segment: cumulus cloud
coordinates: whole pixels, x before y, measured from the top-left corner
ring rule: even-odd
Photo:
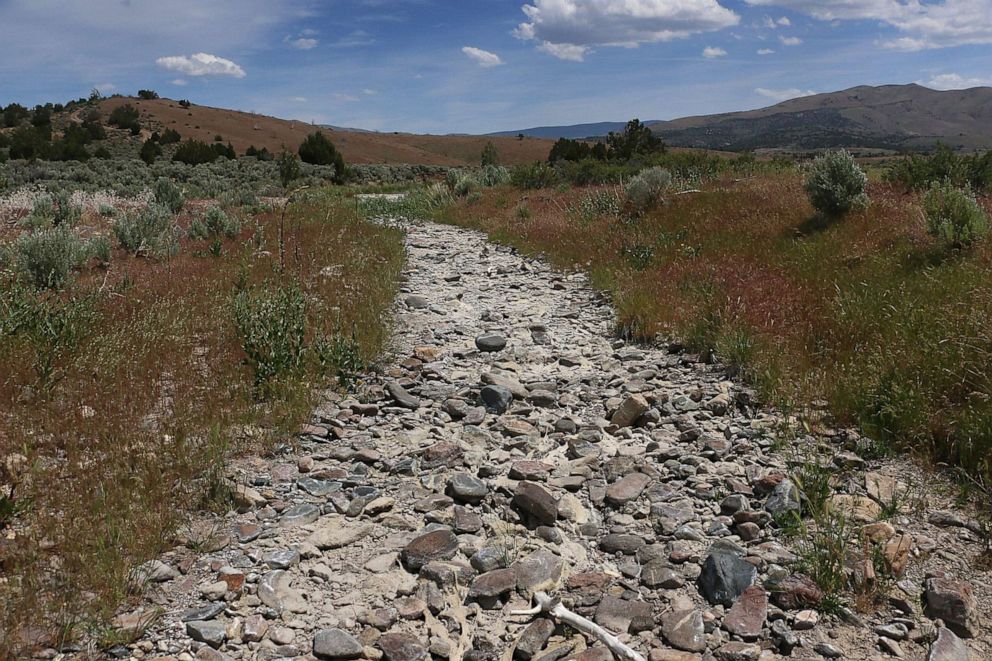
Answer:
[[[176,78],[171,81],[171,84],[177,86],[185,86],[188,84],[186,80],[182,78]]]
[[[817,92],[810,90],[801,90],[797,88],[793,88],[778,90],[758,87],[754,90],[756,94],[779,102],[795,98],[810,96],[817,94]]]
[[[788,37],[780,36],[779,40],[783,45],[788,46],[795,46],[799,45],[803,43],[801,38],[797,37]]]
[[[759,55],[767,55],[772,54],[775,52],[773,49],[767,48],[762,48],[757,51],[758,56]]]
[[[461,49],[463,53],[482,67],[489,68],[501,65],[503,62],[499,56],[492,52],[469,46],[466,46]]]
[[[242,67],[233,61],[211,54],[201,52],[188,56],[176,56],[160,57],[155,61],[158,66],[167,70],[179,72],[186,75],[195,77],[206,76],[231,76],[237,78],[243,78],[247,75]]]
[[[320,43],[317,39],[310,37],[301,37],[294,39],[290,39],[288,43],[294,48],[301,50],[309,50],[314,48]]]
[[[106,83],[101,83],[94,86],[96,90],[103,94],[109,93],[116,89],[116,87],[113,83],[105,82]]]
[[[634,47],[640,44],[667,41],[699,33],[718,30],[737,25],[741,19],[735,12],[720,5],[717,0],[682,0],[676,3],[669,0],[534,0],[534,4],[523,5],[522,9],[528,19],[513,31],[518,38],[537,42],[539,49],[562,59],[581,60],[594,46],[613,46]]]
[[[702,52],[703,57],[710,59],[722,57],[727,55],[727,51],[722,48],[718,47],[705,47]]]
[[[745,0],[750,5],[786,7],[824,21],[849,20],[873,20],[890,26],[905,35],[883,42],[884,47],[910,51],[970,44],[992,44],[992,0],[940,0],[932,2],[893,0]]]
[[[974,87],[992,86],[992,78],[988,77],[965,77],[955,73],[946,73],[933,76],[929,81],[918,83],[931,88],[939,90],[951,90],[966,89]]]

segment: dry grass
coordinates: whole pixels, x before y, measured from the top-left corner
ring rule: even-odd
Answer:
[[[708,183],[703,193],[671,197],[666,204],[634,221],[580,213],[580,202],[591,190],[525,193],[508,189],[487,190],[478,201],[460,203],[446,212],[449,221],[480,228],[527,251],[543,253],[561,267],[588,269],[597,285],[612,292],[619,312],[621,332],[636,338],[650,338],[659,333],[684,340],[695,351],[714,353],[750,378],[768,398],[795,407],[826,399],[841,423],[853,423],[900,448],[961,467],[981,482],[992,478],[992,277],[992,247],[987,242],[965,253],[945,252],[925,234],[917,196],[881,183],[871,185],[872,206],[831,224],[818,219],[807,202],[799,176],[793,173],[735,181],[728,179]]]
[[[280,273],[276,238],[277,214],[266,214],[246,223],[239,237],[223,241],[219,258],[209,251],[209,242],[183,241],[183,253],[167,262],[136,258],[117,250],[108,271],[95,266],[82,272],[68,291],[43,295],[16,287],[9,277],[0,284],[0,457],[25,456],[24,466],[11,465],[3,483],[14,484],[12,498],[2,498],[4,537],[0,544],[0,656],[6,657],[35,644],[57,644],[96,632],[133,593],[132,568],[163,550],[177,525],[198,508],[224,507],[223,465],[233,453],[290,436],[306,418],[316,390],[334,378],[312,362],[283,378],[260,399],[233,322],[232,301],[237,290],[294,286],[307,297],[307,336],[353,337],[363,360],[373,360],[386,338],[385,312],[391,302],[403,254],[399,233],[362,222],[347,206],[325,193],[289,208],[286,270]]]
[[[379,163],[466,166],[479,166],[483,147],[490,139],[496,144],[502,164],[513,165],[547,160],[553,140],[534,138],[519,139],[508,137],[415,135],[403,133],[371,133],[323,129],[349,164],[372,164]],[[285,148],[295,152],[305,137],[316,128],[305,122],[292,121],[231,110],[194,105],[187,109],[168,99],[148,100],[121,97],[101,101],[101,111],[108,114],[117,106],[129,103],[139,110],[141,125],[175,129],[185,139],[192,138],[211,143],[218,134],[231,143],[240,155],[251,144],[277,154]]]

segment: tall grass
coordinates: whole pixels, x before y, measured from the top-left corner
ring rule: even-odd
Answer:
[[[195,509],[218,507],[226,458],[256,444],[285,440],[305,421],[317,389],[327,387],[338,368],[351,370],[374,359],[387,337],[386,314],[404,254],[399,232],[367,224],[328,192],[289,207],[288,264],[281,272],[275,262],[277,215],[257,216],[253,235],[229,241],[219,257],[188,248],[168,261],[146,260],[119,249],[109,270],[83,270],[65,291],[41,291],[9,279],[0,283],[0,458],[11,459],[24,470],[4,477],[0,495],[0,568],[0,658],[25,654],[32,645],[57,645],[85,634],[100,636],[110,615],[138,589],[131,579],[134,566],[159,554],[171,542],[174,529]],[[262,391],[255,387],[258,374],[238,327],[238,302],[286,288],[305,301],[301,341],[320,350],[321,360],[309,360]],[[328,352],[329,338],[338,338],[350,348],[349,354]]]
[[[795,408],[825,398],[839,422],[857,424],[891,446],[962,467],[978,480],[992,480],[992,295],[992,246],[979,242],[967,253],[948,253],[938,241],[926,234],[918,197],[884,184],[872,186],[870,208],[854,210],[842,220],[823,220],[807,202],[798,173],[782,173],[737,182],[728,178],[711,181],[701,193],[674,197],[632,222],[610,213],[589,213],[588,190],[527,193],[530,218],[519,218],[506,198],[523,194],[505,189],[488,190],[475,204],[457,203],[444,213],[448,221],[479,228],[526,251],[544,254],[561,267],[588,269],[596,285],[612,292],[619,315],[620,331],[630,337],[650,339],[659,333],[687,341],[693,352],[714,353],[751,379],[765,396]]]

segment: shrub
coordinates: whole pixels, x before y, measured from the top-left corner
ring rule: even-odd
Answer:
[[[160,145],[165,145],[177,143],[181,141],[181,135],[174,129],[168,128],[163,131],[159,137],[158,141]]]
[[[284,189],[288,189],[289,185],[301,176],[301,170],[299,161],[295,155],[285,150],[278,159],[278,169],[280,180]]]
[[[665,151],[665,146],[662,140],[647,126],[635,118],[629,121],[621,133],[610,132],[606,139],[608,158],[616,160],[628,160],[636,156]]]
[[[153,164],[157,157],[161,156],[163,152],[162,147],[156,142],[150,139],[144,142],[140,150],[139,155],[142,161],[149,165]]]
[[[499,154],[496,145],[491,141],[488,140],[482,151],[481,158],[481,164],[483,167],[490,166],[495,166],[499,164]]]
[[[189,233],[190,238],[199,239],[218,237],[222,235],[232,239],[240,232],[241,226],[237,218],[227,215],[220,207],[214,206],[207,209],[202,220],[197,218],[191,225]]]
[[[104,236],[95,236],[87,242],[84,253],[87,258],[95,258],[102,264],[108,264],[111,260],[112,248],[110,240]]]
[[[460,177],[452,189],[455,194],[460,197],[464,197],[470,194],[474,190],[477,185],[477,183],[474,178],[470,175],[465,174]]]
[[[59,289],[70,279],[72,271],[85,257],[79,239],[68,227],[62,226],[29,233],[16,240],[13,246],[14,260],[19,271],[24,274],[39,288]]]
[[[510,179],[510,173],[506,168],[496,165],[486,165],[479,173],[477,177],[478,183],[484,187],[492,187],[507,184]]]
[[[970,191],[955,188],[949,181],[932,184],[923,199],[923,211],[927,232],[949,247],[962,247],[967,246],[988,233],[988,219],[984,211]]]
[[[235,323],[247,361],[254,373],[256,386],[264,385],[272,379],[302,367],[305,356],[305,300],[301,290],[291,287],[281,287],[257,292],[243,291],[236,296],[233,309]]]
[[[218,152],[209,145],[200,141],[194,139],[190,139],[181,144],[173,156],[173,161],[181,162],[190,165],[195,165],[214,162],[219,156]]]
[[[159,98],[159,94],[153,90],[143,89],[139,90],[137,94],[140,99],[145,100],[153,100]]]
[[[322,133],[317,131],[307,136],[299,148],[298,152],[301,160],[306,163],[317,165],[333,165],[335,169],[334,182],[343,183],[345,175],[345,164],[343,158],[331,141]]]
[[[57,191],[53,196],[52,217],[53,224],[57,226],[64,225],[71,227],[81,218],[83,210],[81,206],[73,203],[71,193],[65,189]]]
[[[544,163],[539,162],[531,165],[524,165],[515,167],[511,172],[510,177],[510,181],[514,187],[524,189],[533,189],[553,187],[560,180],[555,169]]]
[[[806,191],[814,208],[827,215],[834,216],[843,215],[852,209],[865,207],[868,203],[868,197],[866,192],[867,176],[846,150],[828,151],[815,159],[810,167],[804,185]]]
[[[130,104],[124,104],[114,109],[110,114],[107,123],[112,126],[116,126],[122,129],[128,129],[134,132],[136,128],[140,130],[138,110]]]
[[[174,214],[179,213],[182,209],[184,205],[184,197],[182,191],[172,180],[162,177],[155,182],[153,189],[153,198],[155,202]]]
[[[668,170],[658,167],[653,167],[645,170],[629,181],[625,189],[628,205],[635,211],[642,212],[658,202],[671,184],[672,178]]]
[[[179,230],[169,210],[156,204],[152,204],[145,209],[125,215],[114,223],[113,231],[122,248],[136,255],[144,254],[162,258],[172,256],[178,253],[179,247],[178,238]]]

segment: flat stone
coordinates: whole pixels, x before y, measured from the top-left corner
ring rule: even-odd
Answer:
[[[632,555],[636,554],[638,550],[646,545],[645,540],[640,536],[629,534],[608,534],[601,539],[599,545],[602,550],[608,553],[621,553],[625,555]]]
[[[724,620],[724,627],[731,633],[737,635],[746,640],[757,639],[760,635],[767,616],[768,599],[764,589],[758,586],[751,586],[743,592],[728,612]]]
[[[827,509],[836,514],[843,516],[850,521],[861,523],[871,523],[878,520],[881,515],[881,506],[869,497],[849,494],[833,494],[826,502]]]
[[[931,578],[926,581],[924,594],[925,614],[932,619],[942,619],[946,627],[962,638],[970,638],[978,635],[980,627],[979,615],[973,588],[967,581],[947,578]]]
[[[253,614],[248,616],[244,619],[241,638],[245,642],[260,642],[265,636],[268,630],[269,626],[268,622],[259,614]]]
[[[650,407],[646,399],[641,395],[637,394],[633,394],[624,399],[611,418],[611,423],[619,427],[628,427],[634,424]]]
[[[639,472],[635,472],[627,475],[622,478],[608,487],[606,491],[606,500],[612,504],[620,506],[637,499],[645,488],[650,483],[651,479],[648,475]]]
[[[654,624],[653,612],[650,604],[642,601],[633,601],[623,600],[610,595],[605,595],[599,603],[594,616],[594,621],[609,630],[621,633],[635,633],[653,628]]]
[[[536,436],[540,434],[535,426],[522,418],[510,417],[504,417],[500,422],[503,433],[511,437]]]
[[[967,645],[954,633],[950,630],[944,627],[940,627],[937,631],[937,637],[930,649],[927,657],[927,661],[971,661],[972,657]]]
[[[257,594],[262,603],[280,613],[286,612],[295,613],[305,613],[308,609],[306,602],[301,594],[291,586],[293,576],[285,570],[276,570],[264,574],[258,584]]]
[[[513,563],[512,567],[517,573],[517,587],[520,592],[526,595],[538,591],[550,591],[556,587],[562,577],[564,566],[562,558],[545,549],[540,549]]]
[[[425,309],[429,307],[430,303],[428,299],[419,295],[409,295],[405,297],[404,302],[407,307],[411,309]]]
[[[429,661],[431,657],[427,649],[416,636],[406,633],[388,633],[381,636],[377,642],[377,647],[382,651],[386,661]]]
[[[797,517],[801,515],[802,507],[798,487],[790,480],[784,479],[774,486],[773,490],[765,502],[764,509],[768,512],[777,520],[782,521],[790,517]]]
[[[529,516],[539,524],[553,526],[557,520],[558,512],[557,502],[549,491],[540,485],[529,481],[522,481],[517,485],[512,502],[514,506]]]
[[[395,381],[391,381],[386,384],[387,392],[397,405],[401,407],[413,410],[418,409],[421,405],[420,399],[410,393],[401,385]]]
[[[284,511],[280,519],[280,525],[283,527],[296,527],[316,522],[320,515],[320,509],[314,505],[307,503],[303,503],[292,507]]]
[[[702,613],[694,609],[669,612],[662,617],[662,632],[665,638],[672,646],[684,651],[695,652],[701,652],[706,649],[706,638]]]
[[[555,624],[552,620],[545,618],[537,618],[527,626],[517,639],[513,657],[528,661],[542,650],[555,630]]]
[[[224,612],[226,607],[224,603],[213,603],[193,608],[183,611],[180,615],[180,621],[184,622],[191,621],[203,621],[212,620]]]
[[[819,605],[824,596],[823,592],[809,576],[799,573],[794,573],[780,581],[772,588],[772,599],[777,606],[786,610],[797,610],[807,608],[814,608]]]
[[[675,589],[682,587],[686,581],[685,577],[680,571],[669,565],[667,559],[661,558],[657,558],[642,566],[640,579],[643,584],[650,588]]]
[[[509,477],[516,480],[539,481],[546,481],[553,466],[544,462],[529,460],[515,461],[511,466],[509,472]]]
[[[297,485],[300,489],[313,496],[318,497],[323,497],[340,490],[342,486],[341,482],[329,480],[319,480],[308,477],[297,480]]]
[[[718,649],[715,655],[719,661],[758,661],[762,651],[761,647],[758,644],[735,641],[731,641]]]
[[[402,561],[409,571],[417,572],[427,563],[436,560],[448,560],[455,556],[458,551],[459,543],[452,530],[447,528],[441,528],[420,535],[408,543],[401,552],[400,556]]]
[[[735,554],[722,549],[712,549],[703,564],[701,573],[698,580],[699,589],[704,598],[712,604],[722,604],[729,607],[749,587],[753,584],[757,576],[757,571],[754,565],[745,561]]]
[[[459,473],[450,477],[448,481],[448,493],[458,501],[470,503],[477,503],[484,499],[489,492],[488,487],[481,479],[467,473]]]
[[[507,343],[507,339],[501,335],[494,333],[486,333],[476,337],[475,342],[476,346],[480,351],[487,352],[498,352],[505,348]]]
[[[351,522],[343,517],[333,516],[324,518],[319,527],[310,537],[308,541],[320,550],[336,549],[349,546],[365,538],[372,532],[373,528],[370,524]]]
[[[314,635],[313,653],[317,658],[333,660],[342,659],[355,659],[361,657],[363,653],[363,646],[359,641],[348,633],[338,628],[320,630]]]
[[[205,643],[214,648],[218,648],[223,644],[227,637],[226,631],[227,627],[227,623],[219,620],[203,621],[192,620],[185,623],[185,627],[187,635],[194,640]]]
[[[517,574],[515,569],[508,568],[495,570],[480,575],[473,580],[468,593],[468,599],[493,598],[503,595],[515,589],[517,585]]]

